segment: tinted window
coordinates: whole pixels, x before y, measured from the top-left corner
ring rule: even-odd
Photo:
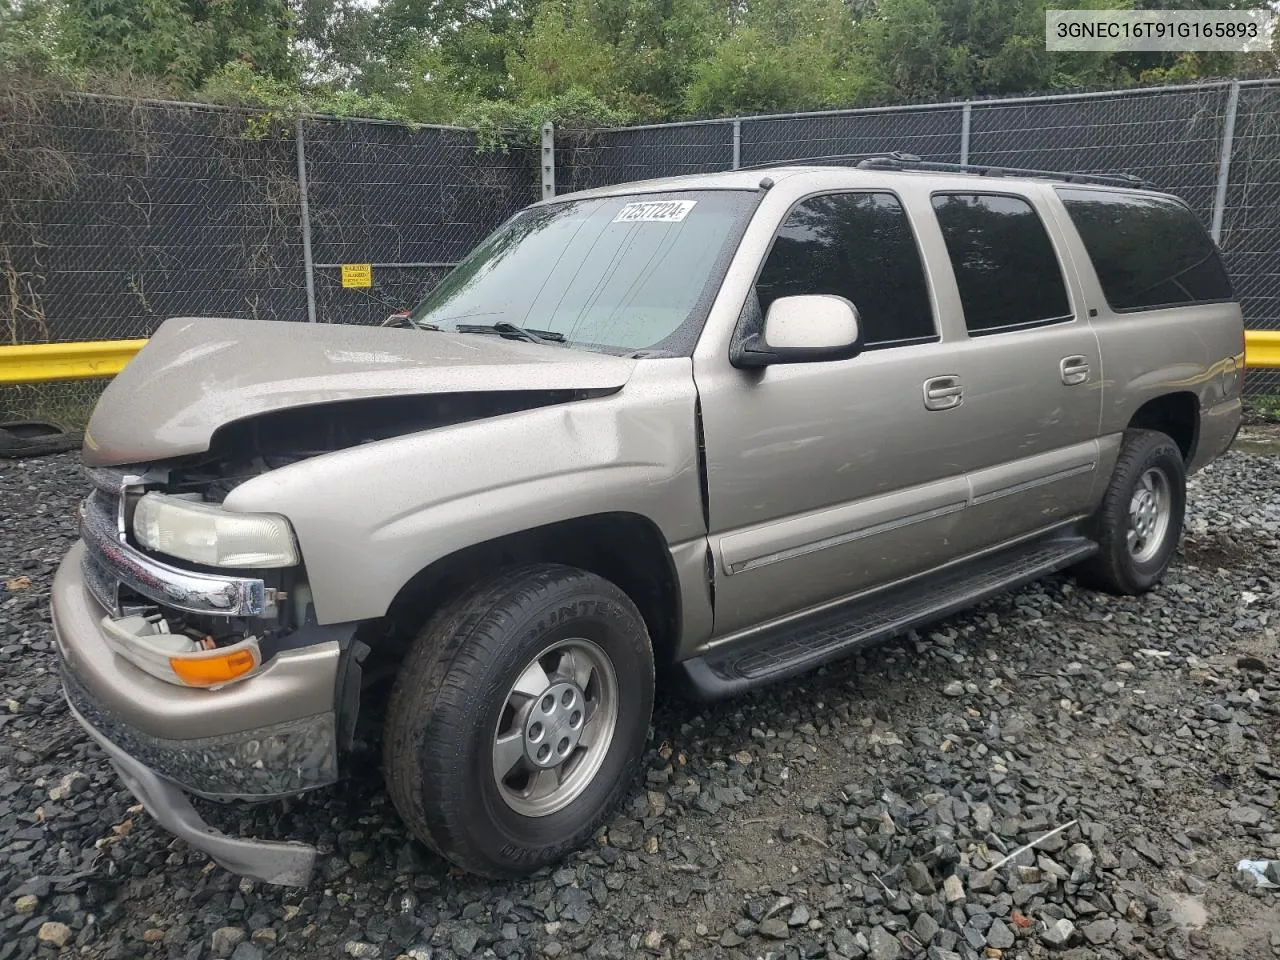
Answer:
[[[863,342],[868,347],[933,339],[935,331],[921,259],[904,210],[895,196],[879,193],[842,193],[811,198],[795,206],[781,227],[756,285],[763,312],[778,297],[812,294],[835,294],[846,298],[858,308]]]
[[[974,335],[1070,319],[1071,313],[1060,267],[1050,240],[1039,217],[1027,201],[1016,197],[982,194],[947,194],[934,196],[932,200],[955,273],[968,331]]]
[[[571,344],[621,353],[650,348],[689,353],[759,194],[752,191],[684,191],[569,200],[524,211],[489,237],[415,308],[412,318],[452,331],[474,332],[502,321],[561,336]]]
[[[1229,300],[1233,297],[1230,282],[1215,245],[1190,209],[1175,201],[1165,198],[1063,188],[1059,193],[1093,263],[1108,304],[1116,311],[1138,310],[1193,303]]]

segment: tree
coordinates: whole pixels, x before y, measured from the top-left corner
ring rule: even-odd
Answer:
[[[1141,82],[1184,82],[1207,76],[1275,74],[1275,54],[1161,53],[1050,53],[1045,50],[1044,7],[1238,8],[1267,6],[1268,0],[380,0],[0,0],[0,69],[22,68],[72,77],[90,86],[109,76],[156,78],[177,96],[206,96],[234,102],[277,104],[434,122],[474,121],[493,135],[504,122],[524,131],[544,119],[562,118],[572,123],[745,114],[1029,92],[1056,88],[1121,86]]]
[[[855,33],[853,14],[840,0],[761,0],[747,7],[740,21],[730,27],[725,37],[712,47],[710,55],[695,66],[683,102],[689,112],[701,115],[762,112],[814,108],[856,101],[863,95],[863,83],[851,59]]]
[[[540,100],[562,95],[573,89],[584,90],[606,100],[618,91],[614,75],[617,53],[615,46],[602,37],[598,24],[591,20],[591,6],[584,0],[545,0],[522,44],[507,55],[507,66],[512,79],[514,100]]]
[[[296,78],[295,61],[291,47],[292,14],[283,0],[60,0],[56,7],[58,56],[73,67],[100,73],[117,72],[173,80],[190,89],[198,86],[227,63],[237,60],[251,65],[256,72],[284,80]]]

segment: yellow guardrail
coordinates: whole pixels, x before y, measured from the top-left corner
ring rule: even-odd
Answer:
[[[146,343],[146,339],[36,344],[0,347],[0,384],[19,384],[110,377],[120,372],[129,361]]]
[[[0,384],[21,384],[54,381],[110,377],[118,373],[147,341],[143,339],[0,346]],[[1246,367],[1280,369],[1280,330],[1248,330],[1246,334]]]
[[[1248,330],[1246,334],[1246,368],[1268,368],[1273,369],[1280,368],[1280,331],[1264,330]]]

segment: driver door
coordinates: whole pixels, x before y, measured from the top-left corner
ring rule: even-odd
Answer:
[[[694,359],[703,420],[709,505],[709,539],[717,568],[715,635],[724,635],[928,570],[966,551],[957,536],[968,496],[967,474],[980,460],[964,427],[965,405],[947,401],[946,378],[955,373],[956,346],[939,337],[932,297],[911,223],[898,197],[886,190],[824,193],[794,204],[778,232],[754,288],[758,303],[747,307],[764,311],[780,296],[835,293],[858,308],[864,352],[848,360],[774,365],[754,370],[737,370],[724,361]]]

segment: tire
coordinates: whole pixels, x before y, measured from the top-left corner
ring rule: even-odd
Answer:
[[[1186,489],[1185,467],[1180,449],[1170,437],[1158,431],[1133,429],[1125,432],[1120,454],[1102,503],[1092,521],[1092,534],[1100,548],[1100,552],[1076,568],[1079,578],[1088,585],[1119,595],[1139,595],[1153,588],[1164,576],[1181,535],[1185,509]],[[1150,483],[1158,489],[1156,512],[1165,518],[1163,523],[1152,521],[1150,509],[1138,517],[1146,536],[1133,529],[1136,539],[1131,547],[1131,530],[1134,526],[1130,508]]]
[[[522,876],[557,861],[592,838],[631,788],[647,738],[654,693],[654,659],[644,621],[627,595],[612,583],[585,571],[557,564],[536,564],[507,570],[475,586],[432,616],[415,640],[392,688],[384,741],[384,772],[392,800],[411,832],[429,848],[466,871],[492,878]],[[576,736],[560,768],[564,780],[532,778],[539,769],[532,758],[545,748],[558,750]],[[501,781],[494,768],[511,758],[495,744],[498,736],[519,753],[509,777]],[[590,664],[589,679],[571,688],[565,676],[587,676],[582,664]],[[551,698],[557,713],[540,714]],[[575,702],[584,708],[573,728]],[[555,686],[531,693],[544,679]],[[531,665],[537,661],[545,676],[540,680]],[[602,736],[612,714],[612,737]],[[606,706],[611,682],[613,708]],[[536,721],[547,718],[545,731]]]
[[[0,423],[0,458],[24,458],[71,451],[79,447],[83,436],[78,432],[67,431],[61,424],[44,421],[23,420]]]

